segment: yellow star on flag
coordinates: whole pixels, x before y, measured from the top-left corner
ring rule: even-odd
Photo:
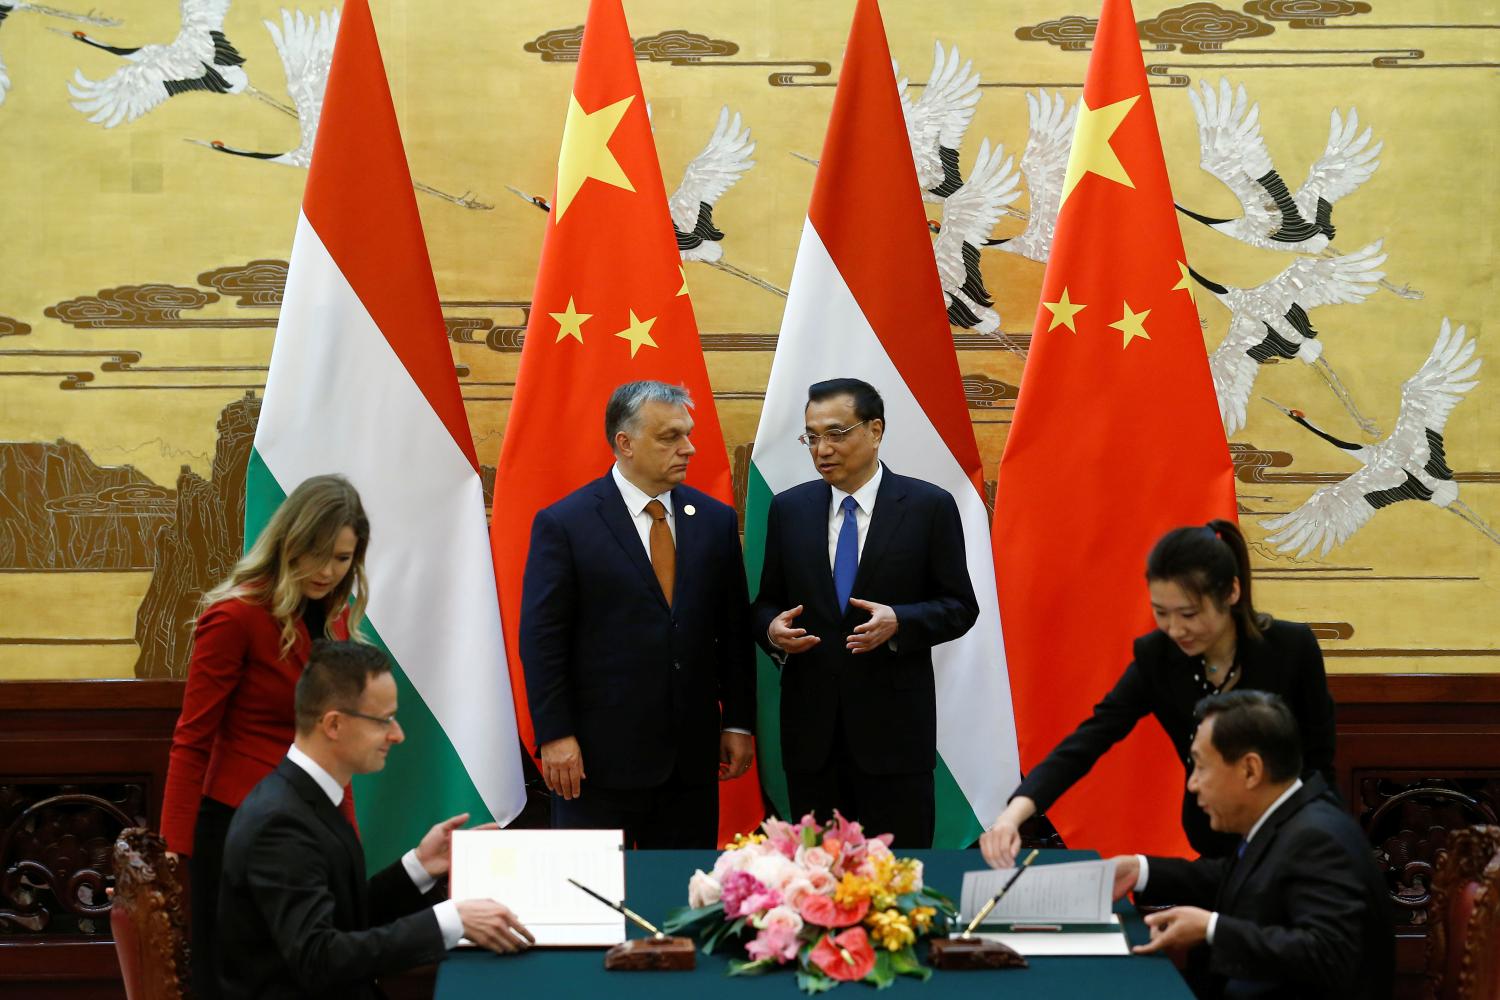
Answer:
[[[1088,308],[1086,304],[1071,303],[1068,291],[1065,286],[1057,302],[1045,302],[1041,304],[1052,313],[1052,319],[1048,327],[1049,331],[1061,325],[1076,333],[1074,318],[1079,311]]]
[[[577,313],[573,297],[569,297],[566,312],[548,314],[552,319],[559,323],[559,329],[556,339],[556,343],[567,337],[574,337],[580,344],[584,341],[581,332],[581,327],[584,322],[592,318],[592,314]]]
[[[636,316],[632,309],[629,313],[630,325],[624,330],[614,335],[628,341],[631,345],[631,355],[633,359],[641,346],[650,346],[654,348],[659,347],[649,333],[655,321],[656,317],[640,320]]]
[[[1193,281],[1188,267],[1184,262],[1178,261],[1177,264],[1180,270],[1181,276],[1179,282],[1171,288],[1174,290],[1182,290],[1188,293],[1191,301],[1196,305],[1196,296]]]
[[[1110,139],[1139,98],[1139,95],[1095,109],[1090,108],[1085,100],[1080,99],[1075,135],[1066,171],[1061,202],[1065,204],[1071,192],[1085,174],[1091,172],[1131,188],[1134,184],[1110,144]]]
[[[607,145],[633,100],[634,95],[590,113],[585,112],[575,96],[571,96],[564,129],[558,165],[556,202],[552,216],[555,223],[559,223],[581,187],[590,178],[633,192],[635,188]]]
[[[1127,302],[1122,302],[1122,316],[1120,320],[1107,325],[1121,331],[1124,337],[1122,345],[1122,349],[1126,347],[1136,338],[1151,339],[1144,327],[1144,322],[1152,310],[1147,309],[1137,313],[1132,311]]]
[[[689,293],[688,284],[685,273],[685,268],[681,265],[679,265],[679,271],[682,277],[682,283],[680,288],[676,295],[679,296],[687,295]]]

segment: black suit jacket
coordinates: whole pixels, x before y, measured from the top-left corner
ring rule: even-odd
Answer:
[[[572,734],[579,740],[588,781],[603,788],[640,789],[664,784],[677,766],[680,779],[692,785],[717,781],[721,728],[755,729],[754,656],[749,634],[748,597],[735,510],[686,484],[671,490],[675,523],[676,569],[673,601],[669,607],[617,484],[609,473],[542,510],[534,518],[523,585],[520,646],[537,745]]]
[[[1096,705],[1091,716],[1028,773],[1015,794],[1031,797],[1044,812],[1094,765],[1107,750],[1130,733],[1139,719],[1154,714],[1185,767],[1182,824],[1193,849],[1206,856],[1223,856],[1237,848],[1239,837],[1212,832],[1207,817],[1184,787],[1191,764],[1189,750],[1196,727],[1192,710],[1203,694],[1200,665],[1159,629],[1134,640],[1134,659],[1111,691]],[[1320,773],[1331,786],[1335,738],[1333,701],[1328,689],[1321,651],[1311,630],[1303,624],[1275,620],[1258,640],[1240,635],[1237,648],[1243,674],[1236,689],[1268,691],[1283,697],[1296,718],[1303,745],[1304,777]]]
[[[892,607],[900,625],[893,641],[857,657],[845,648],[846,638],[869,614],[860,608],[839,609],[828,555],[831,487],[821,479],[794,487],[774,497],[768,514],[764,561],[754,617],[757,641],[775,658],[780,656],[766,635],[774,617],[800,603],[805,609],[794,623],[822,640],[806,652],[786,657],[781,674],[781,739],[785,768],[796,771],[818,771],[828,762],[836,728],[829,723],[836,708],[855,763],[870,774],[915,773],[936,766],[936,710],[931,648],[964,635],[978,618],[978,607],[968,573],[962,524],[955,500],[946,490],[921,480],[901,476],[884,467],[851,596]]]
[[[1313,776],[1268,818],[1240,858],[1198,859],[1150,858],[1147,887],[1135,897],[1140,903],[1194,905],[1219,912],[1213,944],[1195,955],[1189,966],[1200,974],[1195,986],[1201,995],[1231,998],[1390,998],[1394,975],[1392,903],[1363,832],[1333,797],[1320,776]]]
[[[438,922],[430,907],[436,898],[423,899],[399,862],[367,880],[363,852],[353,828],[306,771],[285,759],[250,791],[236,812],[227,835],[218,910],[221,981],[225,998],[379,997],[376,976],[444,959],[446,951]]]

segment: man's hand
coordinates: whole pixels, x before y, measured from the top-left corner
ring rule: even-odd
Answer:
[[[464,813],[445,820],[433,826],[415,848],[417,860],[428,874],[434,878],[440,877],[448,872],[451,864],[451,836],[453,831],[461,827],[468,821],[470,814]],[[474,829],[498,829],[498,823],[491,822],[479,826]]]
[[[724,781],[740,777],[749,769],[754,757],[754,739],[749,733],[721,732],[720,749],[719,780]]]
[[[565,799],[569,800],[579,797],[582,780],[586,777],[579,744],[575,736],[567,736],[544,744],[540,747],[542,777],[548,788]]]
[[[1133,890],[1140,874],[1140,861],[1138,855],[1131,854],[1117,856],[1111,860],[1115,862],[1113,892],[1112,899],[1117,901]]]
[[[526,950],[536,939],[508,907],[489,899],[473,899],[459,902],[455,906],[462,922],[465,937],[470,941],[497,953],[507,954]]]
[[[858,626],[846,641],[846,648],[855,654],[865,653],[873,651],[893,637],[899,629],[899,623],[891,607],[855,598],[849,598],[850,605],[866,610],[871,614],[870,620]]]
[[[773,619],[768,629],[768,637],[772,644],[784,652],[790,654],[802,653],[818,644],[820,640],[817,636],[809,634],[806,630],[794,626],[794,621],[804,610],[804,605],[799,605],[780,614]]]
[[[1198,907],[1180,906],[1146,915],[1145,920],[1151,931],[1151,938],[1148,943],[1133,947],[1132,952],[1139,954],[1150,954],[1162,951],[1184,951],[1206,940],[1210,913]],[[1117,885],[1119,876],[1117,867]]]

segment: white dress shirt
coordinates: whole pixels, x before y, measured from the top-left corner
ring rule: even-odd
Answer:
[[[1249,843],[1273,813],[1303,786],[1303,782],[1299,777],[1264,811],[1253,825],[1245,837],[1244,849],[1248,850]],[[1145,855],[1137,855],[1139,870],[1134,892],[1142,891],[1146,886],[1148,878],[1148,861]],[[1206,933],[1206,940],[1211,946],[1219,914],[1213,911],[1210,915]]]
[[[883,473],[883,466],[877,462],[876,471],[870,480],[851,494],[833,486],[830,504],[828,545],[830,570],[835,566],[838,540],[844,520],[842,505],[845,497],[852,495],[856,502],[855,519],[857,531],[857,554],[862,555]]]
[[[650,557],[650,545],[649,534],[653,519],[645,509],[648,503],[653,499],[661,501],[666,511],[666,521],[676,546],[675,514],[670,490],[654,497],[648,496],[625,477],[616,463],[611,470],[612,477],[632,518],[643,548],[649,561]],[[726,727],[722,731],[749,735],[748,731],[740,728]]]
[[[287,751],[287,758],[311,777],[336,808],[341,804],[345,791],[332,776],[307,754],[294,744]],[[436,904],[432,909],[438,923],[446,948],[454,948],[463,936],[462,920],[457,911],[456,902],[450,899]],[[432,888],[436,881],[422,866],[412,848],[402,858],[403,868],[419,892],[424,894]]]

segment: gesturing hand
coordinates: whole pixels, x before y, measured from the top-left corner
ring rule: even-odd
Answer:
[[[780,614],[773,619],[768,629],[768,637],[774,646],[789,654],[802,653],[816,645],[820,641],[818,637],[810,634],[804,629],[794,626],[793,622],[804,610],[804,605],[799,605]]]
[[[565,799],[569,800],[579,797],[582,780],[586,777],[579,744],[575,736],[568,736],[543,744],[540,749],[542,777],[548,788]]]
[[[1124,897],[1128,892],[1132,891],[1139,878],[1140,870],[1140,861],[1137,855],[1121,855],[1111,859],[1115,862],[1113,892],[1112,898],[1117,901]]]
[[[866,622],[856,627],[851,635],[847,637],[846,648],[855,654],[866,653],[874,650],[894,636],[899,628],[899,623],[893,609],[888,606],[851,597],[848,604],[869,611],[872,617]]]
[[[536,939],[509,908],[493,900],[485,899],[474,899],[457,902],[456,907],[462,923],[465,937],[472,942],[495,952],[505,954],[526,950]]]
[[[453,831],[461,827],[468,821],[470,814],[464,813],[447,819],[433,826],[422,839],[415,849],[417,859],[427,873],[436,879],[447,873],[451,864],[451,838]],[[474,829],[498,829],[498,824],[491,822],[479,826]]]
[[[1133,947],[1132,951],[1138,954],[1150,954],[1162,951],[1184,951],[1206,940],[1210,913],[1198,907],[1180,906],[1146,915],[1145,921],[1152,931],[1149,943]]]

